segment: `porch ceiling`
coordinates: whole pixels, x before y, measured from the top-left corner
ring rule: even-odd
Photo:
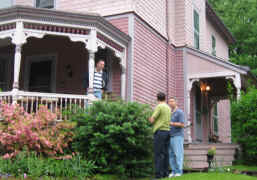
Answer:
[[[50,9],[42,9],[30,7],[20,6],[14,6],[12,7],[0,10],[0,25],[2,25],[2,28],[0,28],[0,32],[5,30],[12,29],[13,24],[11,23],[21,20],[28,23],[33,26],[26,26],[29,27],[38,28],[35,30],[50,30],[52,31],[57,24],[62,25],[62,29],[63,28],[71,27],[68,29],[60,30],[63,34],[63,31],[78,34],[79,31],[70,29],[75,27],[82,28],[88,29],[97,28],[97,37],[103,41],[107,44],[111,44],[112,45],[116,43],[111,41],[110,39],[106,40],[107,36],[112,38],[115,41],[127,47],[128,44],[131,38],[126,34],[121,31],[106,20],[98,14],[92,13],[81,14],[68,12],[58,11]],[[48,27],[43,27],[46,29],[40,29],[40,24],[44,25],[48,25]]]

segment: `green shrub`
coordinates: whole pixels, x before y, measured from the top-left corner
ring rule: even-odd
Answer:
[[[72,116],[72,120],[78,122],[74,132],[75,136],[73,143],[73,148],[77,151],[83,153],[85,157],[90,160],[95,161],[99,172],[104,173],[116,173],[128,176],[142,176],[152,171],[152,138],[151,127],[147,120],[151,112],[151,110],[149,106],[134,102],[127,103],[122,101],[114,102],[99,101],[90,106],[85,112],[81,110]]]
[[[256,164],[257,160],[257,89],[251,88],[246,94],[242,94],[240,101],[234,101],[232,104],[231,110],[232,130],[233,140],[237,143],[241,145],[242,151],[242,157],[244,162],[248,164]]]
[[[82,178],[87,177],[92,175],[96,167],[92,161],[87,161],[81,158],[82,157],[78,154],[73,157],[60,159],[46,158],[41,157],[37,155],[37,154],[33,152],[29,153],[25,151],[21,151],[15,158],[10,159],[6,159],[0,158],[0,174],[11,174],[12,176],[21,177],[25,175],[32,178],[45,177],[59,177]]]

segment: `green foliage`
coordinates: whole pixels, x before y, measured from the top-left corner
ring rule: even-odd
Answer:
[[[242,148],[242,157],[245,163],[250,164],[256,164],[257,160],[257,89],[253,88],[250,88],[246,94],[242,94],[240,101],[236,101],[232,102],[231,110],[232,130],[232,135],[234,139],[234,141],[240,144]]]
[[[147,120],[151,113],[149,106],[140,104],[135,102],[131,102],[127,103],[122,101],[114,102],[98,101],[91,106],[85,111],[81,110],[72,115],[72,120],[77,122],[77,127],[74,132],[75,136],[73,143],[73,148],[77,151],[83,153],[85,157],[90,160],[95,161],[97,166],[99,167],[98,171],[102,173],[110,173],[121,174],[127,176],[142,176],[152,171],[152,133],[150,125]]]
[[[236,43],[230,47],[231,61],[237,64],[251,67],[251,71],[257,78],[257,48],[256,43],[257,45],[257,0],[209,0],[210,3],[221,18],[225,24],[232,33],[236,40]]]
[[[44,177],[68,177],[72,178],[76,177],[81,179],[92,175],[96,167],[92,161],[87,161],[82,159],[80,155],[78,154],[73,157],[69,159],[60,159],[44,158],[39,156],[33,152],[29,153],[25,151],[20,152],[15,158],[11,159],[6,159],[0,158],[0,174],[10,174],[17,177],[22,177],[25,175],[29,177],[35,178]]]

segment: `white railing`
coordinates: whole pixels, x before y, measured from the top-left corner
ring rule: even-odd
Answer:
[[[31,92],[19,91],[17,92],[0,92],[0,100],[10,104],[13,103],[17,103],[24,108],[25,111],[29,113],[37,112],[39,108],[40,105],[44,105],[48,107],[48,109],[52,112],[60,112],[57,120],[61,120],[69,118],[65,114],[64,116],[63,112],[68,111],[75,111],[79,108],[86,108],[91,102],[97,100],[87,95],[83,95],[61,94],[49,93]]]

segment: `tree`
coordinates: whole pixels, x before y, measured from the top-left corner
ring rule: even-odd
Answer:
[[[230,46],[230,53],[231,61],[237,64],[245,66],[249,66],[251,68],[251,72],[257,77],[257,0],[209,0],[210,3],[219,16],[220,17],[236,39],[236,43]]]

